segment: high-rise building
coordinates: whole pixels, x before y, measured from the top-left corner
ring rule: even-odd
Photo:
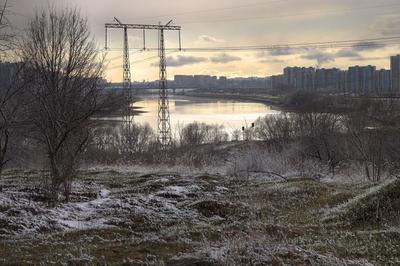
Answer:
[[[390,60],[391,62],[391,93],[394,94],[399,94],[400,92],[400,55],[395,55],[397,56],[391,56]]]
[[[296,87],[296,83],[299,83],[295,80],[298,78],[298,74],[297,74],[300,69],[299,67],[286,67],[284,70],[283,79],[283,83],[286,88],[291,89],[295,89]]]
[[[284,75],[275,75],[271,76],[271,87],[273,90],[277,90],[280,89],[285,88]]]
[[[336,68],[327,69],[323,68],[321,69],[316,69],[315,88],[318,90],[327,90],[334,91],[339,89],[339,76],[340,70]]]
[[[194,82],[194,77],[191,75],[175,75],[174,79],[175,83],[175,86],[178,88],[190,88],[193,86]]]
[[[368,94],[373,92],[375,83],[374,80],[374,73],[376,70],[376,66],[372,66],[368,65],[370,66],[357,66],[349,67],[347,80],[348,84],[349,91],[352,93],[359,94]]]
[[[271,76],[271,88],[281,88],[301,90],[315,90],[319,91],[371,95],[382,95],[395,94],[400,95],[400,55],[391,56],[391,70],[387,70],[383,69],[377,70],[375,66],[350,66],[347,71],[343,71],[337,68],[323,69],[318,69],[302,67],[285,67],[282,75]]]
[[[287,67],[284,69],[283,80],[283,86],[289,89],[304,90],[313,90],[314,86],[314,83],[315,69],[311,67],[305,68],[307,67]]]
[[[220,76],[218,80],[218,87],[221,89],[226,89],[227,87],[227,77],[223,76]]]
[[[375,81],[375,89],[374,94],[379,95],[386,95],[390,93],[391,85],[391,71],[389,70],[382,69],[377,71],[376,70],[374,79]]]
[[[304,67],[299,70],[296,89],[299,90],[305,90],[310,91],[314,90],[314,89],[315,69],[311,67],[307,68]]]
[[[347,78],[348,72],[346,71],[339,71],[339,75],[338,90],[339,91],[343,93],[347,93],[347,82],[348,76]]]
[[[216,77],[212,77],[208,75],[194,75],[194,82],[197,88],[200,88],[209,89],[213,84],[216,79]]]

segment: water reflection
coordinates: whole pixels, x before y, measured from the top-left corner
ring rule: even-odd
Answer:
[[[215,99],[196,98],[180,96],[170,97],[170,104],[171,124],[172,128],[182,127],[182,126],[195,121],[210,124],[219,124],[224,125],[227,131],[231,132],[255,121],[258,117],[270,114],[278,114],[279,111],[270,109],[272,107],[260,103]],[[135,118],[135,122],[143,124],[147,122],[152,126],[154,130],[157,130],[158,116],[158,100],[156,96],[148,96],[135,104],[135,107],[139,107],[146,112]]]

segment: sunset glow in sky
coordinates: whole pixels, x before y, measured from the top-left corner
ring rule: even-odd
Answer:
[[[156,24],[160,21],[165,23],[172,19],[175,25],[182,26],[183,48],[196,47],[215,47],[261,45],[367,39],[378,37],[400,36],[400,2],[396,0],[269,0],[152,0],[148,1],[120,0],[9,0],[13,14],[10,18],[15,27],[22,30],[28,18],[33,15],[36,9],[50,4],[80,8],[83,15],[87,16],[92,30],[100,49],[104,49],[104,23],[113,21],[113,16],[118,17],[123,23],[139,23]],[[295,49],[281,49],[272,51],[208,52],[169,52],[167,60],[169,78],[176,74],[199,74],[224,75],[229,77],[244,76],[266,76],[280,73],[285,66],[313,66],[346,68],[350,65],[375,65],[379,68],[389,68],[389,55],[400,53],[399,45],[369,48]],[[157,52],[146,52],[131,50],[132,79],[137,81],[158,79],[158,71]],[[122,79],[122,49],[122,30],[111,30],[109,37],[109,47],[113,48],[108,54],[108,64],[107,79],[117,82]],[[134,49],[142,49],[142,31],[130,31],[130,47]],[[176,32],[166,34],[168,48],[178,48],[178,36]],[[157,32],[148,32],[147,47],[157,47]]]

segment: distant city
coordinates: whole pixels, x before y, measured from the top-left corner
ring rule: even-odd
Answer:
[[[374,66],[352,66],[345,70],[341,70],[337,68],[324,69],[326,68],[319,69],[302,67],[287,67],[283,70],[283,74],[270,77],[270,88],[273,89],[305,90],[316,91],[339,92],[353,94],[376,95],[396,95],[400,93],[400,55],[390,57],[391,70],[382,69],[378,69]]]
[[[364,66],[352,66],[345,70],[336,68],[292,67],[287,67],[283,69],[282,74],[264,77],[232,78],[228,78],[224,76],[196,75],[175,75],[173,80],[169,80],[169,89],[194,89],[213,90],[236,89],[260,89],[284,91],[308,91],[321,92],[342,93],[360,95],[373,95],[377,96],[400,95],[400,55],[390,56],[390,70],[384,69],[378,69],[374,66],[370,65]],[[9,63],[0,63],[0,77],[3,82],[9,79],[13,64]],[[150,82],[133,82],[133,87],[137,89],[154,89],[158,88],[158,81],[152,81]],[[111,83],[110,87],[115,88],[122,87],[122,83]]]
[[[208,75],[175,75],[173,80],[169,81],[169,88],[184,89],[205,89],[210,90],[239,89],[263,89],[261,88],[276,90],[288,91],[292,90],[303,91],[309,91],[332,92],[365,95],[395,95],[400,94],[400,55],[390,57],[390,70],[384,69],[377,69],[376,66],[369,65],[365,66],[352,66],[345,70],[337,68],[291,67],[284,68],[282,74],[264,77],[232,78],[212,76]],[[136,88],[149,89],[158,87],[158,81],[150,82],[134,82],[133,84]],[[119,82],[112,85],[118,86]]]

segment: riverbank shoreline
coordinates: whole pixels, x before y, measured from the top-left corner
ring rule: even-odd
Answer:
[[[275,107],[282,107],[285,105],[280,102],[281,98],[280,97],[276,97],[269,95],[248,95],[233,93],[225,93],[203,92],[198,92],[192,91],[194,92],[190,92],[170,94],[172,96],[180,96],[184,97],[203,98],[218,99],[229,100],[238,100],[248,102],[263,103],[268,105],[272,105]],[[138,94],[139,99],[147,97],[154,94]]]
[[[209,98],[214,99],[233,100],[249,102],[260,103],[271,106],[273,110],[277,110],[281,111],[290,108],[283,103],[282,104],[281,97],[276,97],[269,95],[249,95],[230,93],[217,93],[195,92],[189,92],[184,94],[182,93],[176,94],[174,95],[180,96],[184,96],[196,98]]]

